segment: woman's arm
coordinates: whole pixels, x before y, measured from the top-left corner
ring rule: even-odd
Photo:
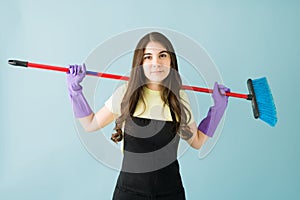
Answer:
[[[228,101],[228,97],[224,94],[230,91],[230,89],[222,85],[220,85],[216,82],[215,82],[212,96],[214,101],[214,106],[210,107],[209,111],[207,115],[200,123],[197,128],[195,122],[190,125],[189,125],[191,132],[192,130],[193,136],[188,141],[191,146],[197,149],[200,149],[203,144],[205,143],[208,138],[209,137],[213,137],[215,131],[224,113],[227,106]]]
[[[113,121],[117,117],[109,110],[107,106],[104,106],[95,114],[90,107],[82,92],[83,88],[80,84],[84,78],[86,74],[86,68],[85,64],[81,65],[70,65],[69,68],[66,79],[70,98],[74,115],[79,121],[86,132],[90,132],[98,130],[104,127]]]
[[[96,114],[92,113],[91,114],[87,116],[82,118],[78,118],[79,121],[86,132],[91,132],[96,131],[104,127],[114,121],[117,116],[116,116],[105,106],[103,106]]]

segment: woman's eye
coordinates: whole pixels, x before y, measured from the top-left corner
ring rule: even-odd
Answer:
[[[144,60],[151,59],[151,56],[144,56]]]
[[[166,58],[167,56],[167,54],[160,54],[161,59],[162,58]]]

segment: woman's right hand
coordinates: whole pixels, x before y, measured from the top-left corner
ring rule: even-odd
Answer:
[[[91,109],[82,92],[82,87],[80,84],[85,76],[86,74],[86,69],[85,64],[81,65],[70,65],[69,68],[69,72],[67,72],[67,76],[66,78],[69,94],[69,96],[71,100],[73,110],[76,118],[81,118],[86,117],[93,113]]]

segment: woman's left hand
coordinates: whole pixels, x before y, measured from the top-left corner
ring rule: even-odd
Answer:
[[[213,90],[212,97],[214,101],[214,106],[221,108],[226,108],[228,103],[228,96],[226,96],[226,92],[230,92],[230,89],[221,84],[219,84],[216,82],[215,82]]]

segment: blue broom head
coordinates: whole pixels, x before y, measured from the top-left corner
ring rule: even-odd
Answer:
[[[255,94],[257,104],[259,113],[259,117],[261,120],[274,127],[276,125],[277,121],[277,114],[275,104],[266,77],[263,77],[258,79],[252,80],[252,82]]]

